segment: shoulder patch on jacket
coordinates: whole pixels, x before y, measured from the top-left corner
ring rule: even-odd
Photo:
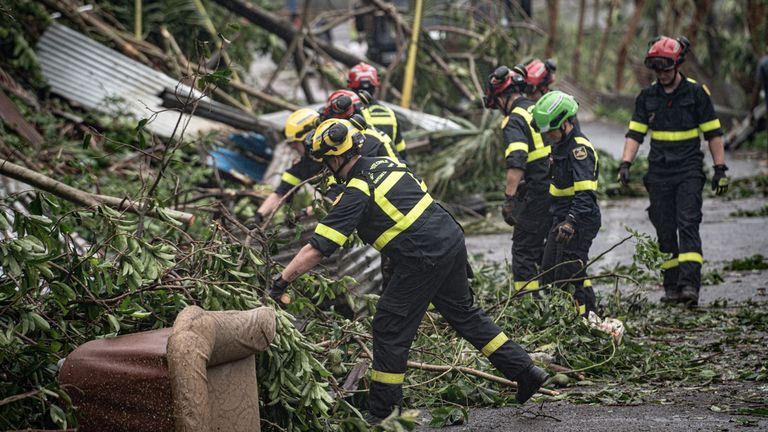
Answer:
[[[587,152],[585,147],[583,146],[578,146],[572,150],[573,155],[576,160],[583,160],[587,158]]]

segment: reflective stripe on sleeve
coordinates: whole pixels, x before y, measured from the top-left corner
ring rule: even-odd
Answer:
[[[496,336],[481,349],[481,351],[487,358],[491,355],[502,346],[506,342],[509,340],[505,333],[501,332]]]
[[[649,128],[650,127],[646,124],[634,121],[630,121],[629,124],[629,130],[637,132],[644,135],[646,134]]]
[[[321,236],[330,240],[340,246],[343,246],[347,239],[347,237],[338,231],[326,225],[319,223],[315,229],[315,233]]]
[[[290,173],[286,171],[285,173],[284,171],[281,177],[281,180],[293,186],[299,185],[300,184],[302,180]]]
[[[367,195],[370,196],[369,185],[364,181],[357,178],[353,178],[347,183],[347,187],[349,187],[357,189],[361,191]]]
[[[719,119],[715,119],[704,123],[699,124],[699,129],[703,132],[707,132],[718,129],[722,126],[721,125]]]
[[[509,156],[512,152],[517,151],[523,151],[528,154],[528,144],[521,142],[513,142],[508,145],[505,151],[505,158]]]

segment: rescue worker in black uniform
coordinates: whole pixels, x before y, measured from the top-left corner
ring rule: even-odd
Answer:
[[[696,306],[698,302],[703,258],[699,226],[702,220],[702,190],[705,182],[700,137],[700,132],[708,142],[714,165],[712,188],[719,196],[728,190],[725,160],[723,134],[706,86],[684,76],[679,70],[689,46],[688,40],[683,37],[676,40],[662,36],[651,41],[644,65],[656,72],[657,81],[641,91],[636,99],[635,108],[626,137],[618,181],[626,185],[630,180],[630,167],[648,130],[652,130],[648,172],[643,179],[650,198],[648,215],[656,230],[661,251],[670,254],[667,261],[661,266],[665,295],[661,300],[666,303],[680,303]]]
[[[361,239],[392,259],[396,272],[379,300],[373,322],[373,361],[369,402],[369,422],[378,423],[400,405],[409,349],[430,302],[457,332],[477,348],[508,378],[518,383],[517,399],[522,403],[529,399],[548,377],[545,371],[533,365],[527,353],[510,339],[481,309],[474,305],[467,278],[467,255],[462,229],[449,213],[432,198],[424,186],[403,163],[391,158],[361,157],[357,150],[363,139],[362,134],[346,120],[328,120],[318,127],[312,141],[312,156],[321,160],[347,188],[325,218],[317,226],[311,239],[275,279],[268,295],[282,301],[289,283],[312,268],[344,244],[355,229]]]
[[[348,88],[358,94],[362,101],[365,107],[362,112],[367,123],[389,136],[402,159],[406,159],[406,144],[401,132],[397,119],[393,110],[378,101],[375,97],[375,92],[380,82],[376,68],[366,63],[361,62],[351,68],[348,75]]]
[[[549,158],[551,147],[544,144],[542,136],[531,126],[534,103],[522,95],[523,91],[527,86],[525,78],[526,72],[524,66],[519,65],[510,70],[507,66],[500,66],[489,76],[485,91],[485,107],[502,111],[506,116],[501,124],[505,148],[506,174],[505,202],[502,209],[505,222],[515,227],[512,239],[512,267],[515,290],[536,290],[540,288],[539,281],[536,277],[539,273],[545,242],[552,220],[549,214]]]
[[[552,227],[548,236],[543,261],[544,274],[543,281],[548,284],[554,282],[562,286],[571,285],[575,287],[574,299],[577,303],[580,314],[586,316],[596,309],[595,294],[586,273],[586,265],[589,261],[589,249],[601,226],[601,213],[597,200],[598,176],[599,172],[598,155],[594,147],[582,133],[574,120],[579,106],[573,97],[558,90],[546,94],[537,102],[532,112],[535,125],[552,143],[552,182],[549,188],[552,202],[550,212],[553,217]]]
[[[323,165],[306,156],[304,140],[310,136],[319,123],[320,116],[317,111],[307,108],[302,108],[291,113],[286,121],[284,132],[287,144],[299,154],[300,158],[281,175],[281,181],[276,190],[267,197],[258,209],[253,221],[260,226],[264,219],[273,213],[277,208],[282,197],[304,180],[312,177],[322,170]],[[333,199],[339,192],[332,189],[329,198]]]

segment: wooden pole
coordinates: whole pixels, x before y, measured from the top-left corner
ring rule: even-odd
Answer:
[[[422,5],[423,5],[422,0],[415,0],[415,5],[413,31],[412,30],[404,79],[401,106],[405,108],[410,108],[412,96],[413,78],[414,80],[416,58],[418,47],[418,41],[420,32]]]

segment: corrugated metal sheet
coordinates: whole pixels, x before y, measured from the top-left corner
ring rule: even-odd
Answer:
[[[148,130],[166,138],[171,136],[179,119],[180,112],[163,108],[160,95],[166,87],[177,88],[178,93],[187,94],[191,91],[198,97],[203,97],[200,93],[170,77],[152,69],[71,29],[59,24],[53,24],[46,31],[38,43],[37,50],[42,72],[53,92],[88,109],[96,110],[113,115],[128,115],[139,119],[153,117],[147,125]],[[201,132],[211,130],[231,130],[227,125],[182,113],[183,123],[189,122],[186,133],[190,138]]]

